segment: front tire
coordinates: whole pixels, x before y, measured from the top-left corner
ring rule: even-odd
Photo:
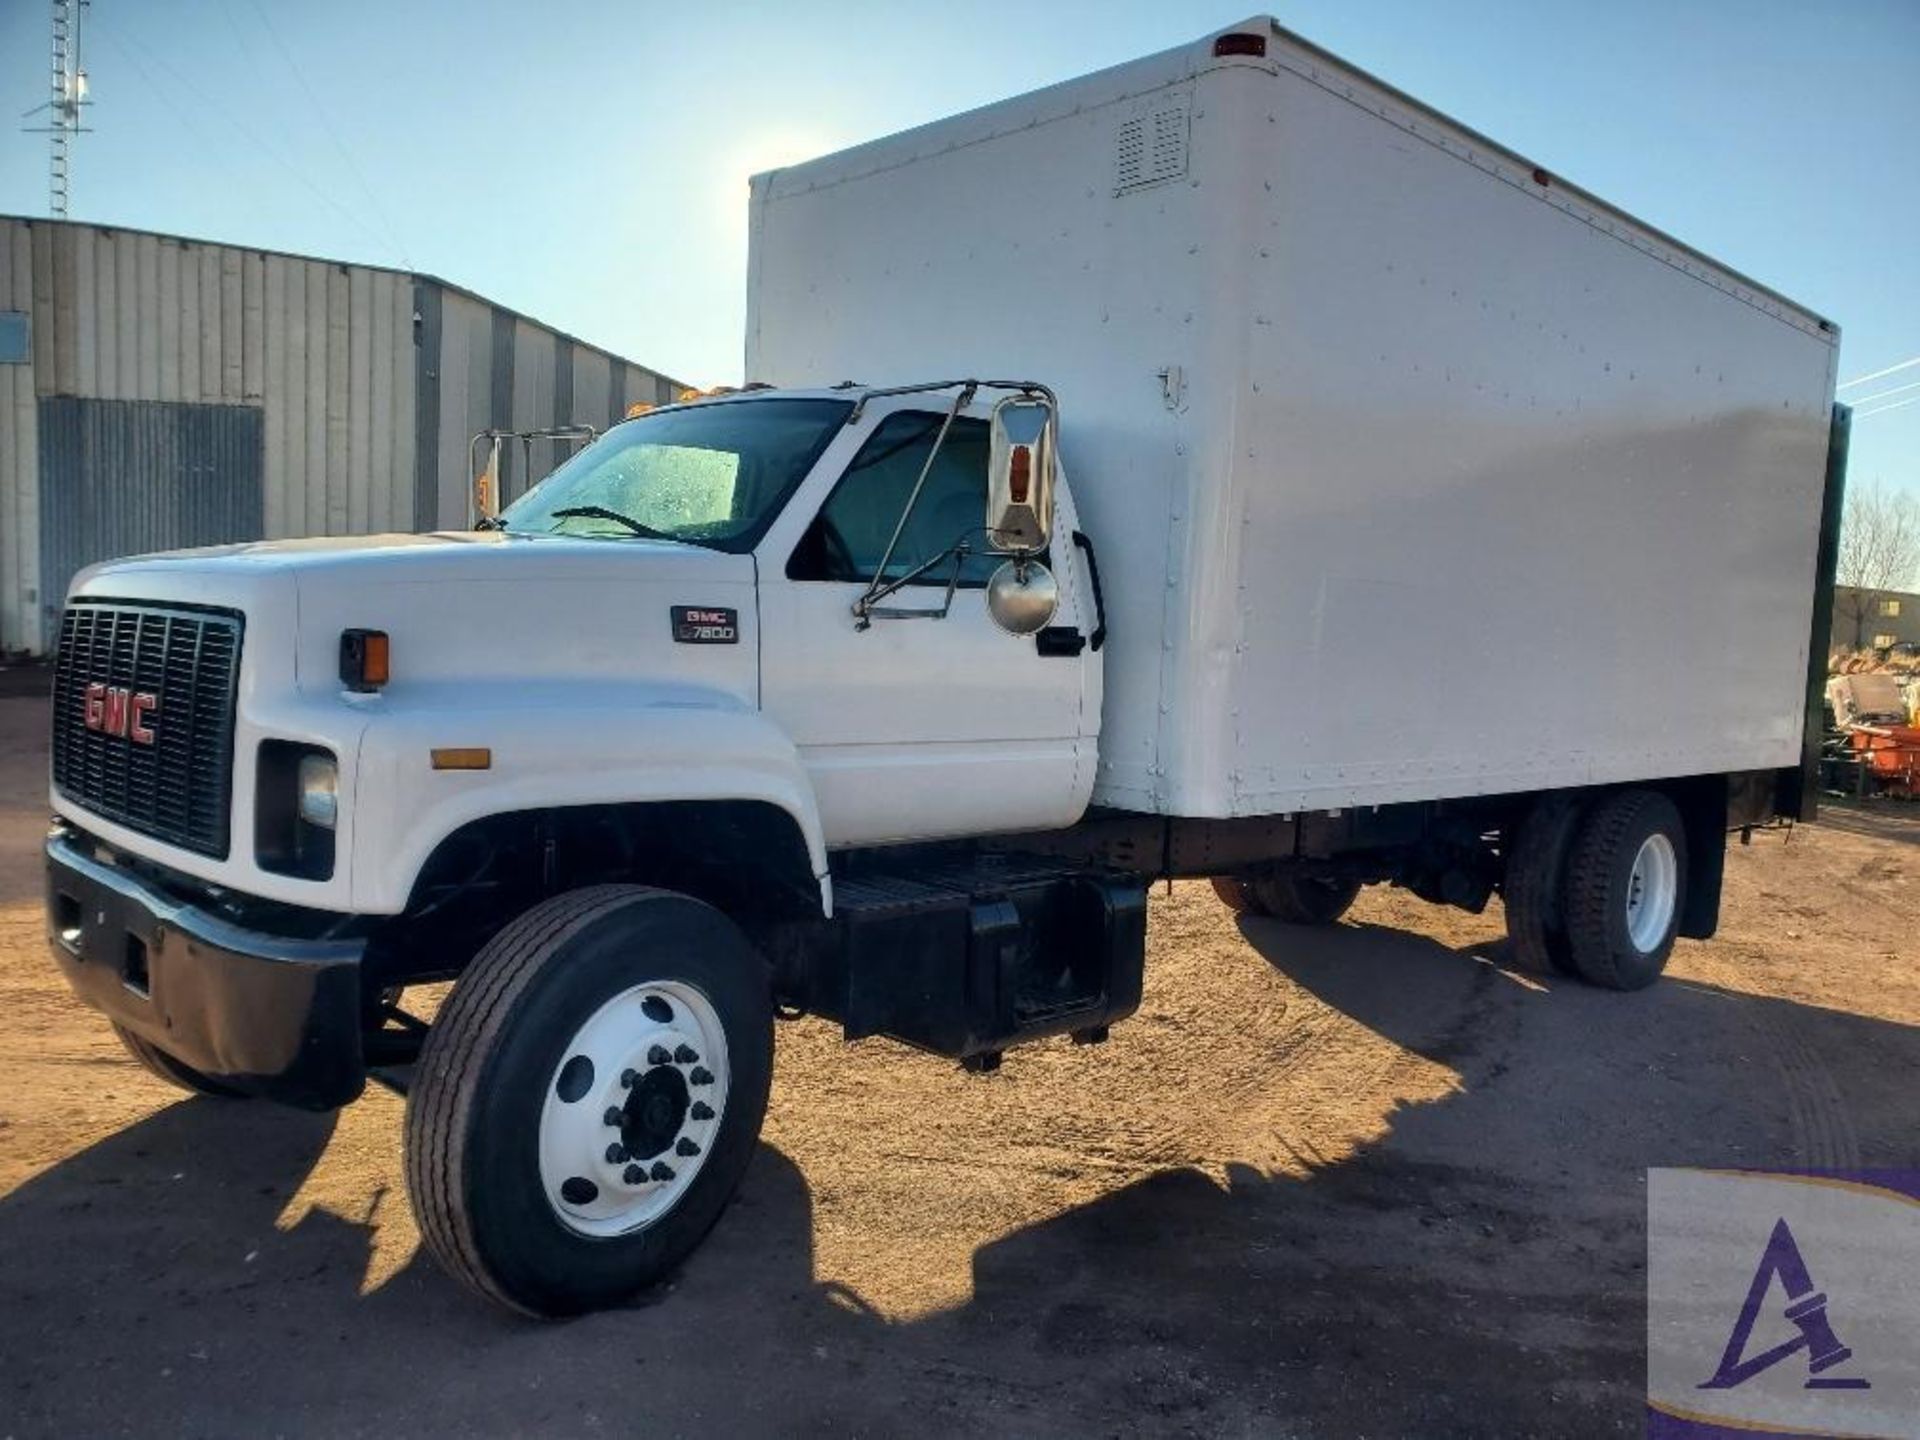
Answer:
[[[1672,950],[1684,906],[1688,859],[1684,827],[1678,808],[1664,795],[1648,789],[1617,793],[1595,803],[1579,830],[1569,857],[1563,896],[1563,912],[1574,964],[1581,978],[1596,986],[1624,991],[1645,988],[1660,976]]]
[[[668,1275],[704,1238],[737,1187],[757,1143],[768,1097],[772,1054],[772,1009],[767,967],[735,925],[705,903],[671,892],[616,885],[578,890],[543,902],[502,929],[470,965],[431,1028],[409,1093],[405,1127],[406,1170],[413,1209],[428,1248],[451,1275],[485,1297],[535,1316],[560,1316],[619,1303]]]

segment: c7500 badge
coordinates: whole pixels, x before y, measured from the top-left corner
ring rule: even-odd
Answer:
[[[732,608],[673,606],[671,612],[673,636],[676,642],[692,644],[737,644],[739,639],[737,611]]]

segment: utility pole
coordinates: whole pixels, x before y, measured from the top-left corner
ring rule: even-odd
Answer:
[[[50,138],[50,214],[55,218],[67,219],[70,196],[71,138],[89,129],[82,124],[83,107],[89,106],[87,75],[81,57],[81,20],[92,0],[51,0],[52,37],[51,100],[25,113],[24,119],[47,112],[48,124],[22,128],[31,133],[47,133]]]

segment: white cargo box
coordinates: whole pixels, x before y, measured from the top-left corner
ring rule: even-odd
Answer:
[[[776,384],[895,383],[967,375],[1044,380],[1060,393],[1063,460],[1103,572],[1111,629],[1096,804],[1199,817],[1289,812],[1798,764],[1837,338],[1833,326],[1261,20],[1231,28],[1264,42],[1264,55],[1217,55],[1213,38],[755,180],[746,375]]]

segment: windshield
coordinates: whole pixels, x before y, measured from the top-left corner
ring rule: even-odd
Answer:
[[[518,534],[561,534],[610,538],[659,537],[738,553],[752,547],[842,425],[851,408],[851,401],[773,398],[666,409],[622,423],[554,471],[502,513],[502,527]]]

